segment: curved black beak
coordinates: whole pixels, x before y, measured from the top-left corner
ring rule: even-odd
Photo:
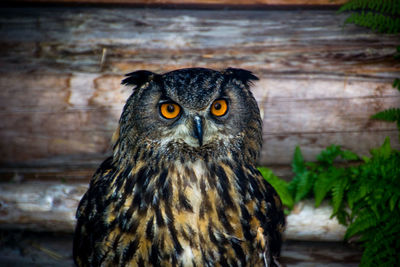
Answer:
[[[195,116],[194,119],[194,135],[199,141],[199,146],[202,146],[203,142],[203,122],[201,117],[197,116]]]

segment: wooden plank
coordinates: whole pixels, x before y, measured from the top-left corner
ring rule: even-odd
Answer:
[[[245,0],[177,0],[17,0],[18,2],[29,3],[59,3],[80,4],[84,3],[99,4],[122,4],[145,5],[149,6],[154,5],[160,6],[161,5],[171,5],[178,6],[182,5],[213,6],[220,6],[224,5],[231,6],[254,6],[252,5],[261,6],[268,6],[272,5],[285,6],[326,6],[339,5],[344,4],[347,0]]]
[[[75,212],[78,204],[88,185],[84,184],[41,183],[0,183],[0,229],[24,229],[34,231],[55,231],[71,233],[74,229],[75,221]],[[336,219],[331,219],[332,207],[325,202],[317,209],[313,207],[313,203],[309,201],[298,203],[293,212],[287,218],[287,227],[285,233],[286,238],[292,240],[335,241],[342,241],[346,228],[339,224]]]
[[[82,196],[87,189],[87,185],[66,185],[58,183],[42,184],[32,183],[19,185],[17,184],[1,183],[0,186],[1,195],[0,193],[0,227],[4,229],[28,229],[36,231],[50,231],[73,232],[75,223],[75,216],[76,208]]]
[[[347,15],[338,15],[333,11],[248,11],[182,10],[81,8],[69,8],[0,9],[0,36],[8,36],[0,39],[0,72],[21,72],[48,70],[68,73],[75,72],[108,73],[123,74],[133,70],[144,69],[162,72],[178,68],[195,66],[221,69],[230,66],[247,68],[256,72],[260,75],[308,75],[313,74],[325,77],[337,76],[341,77],[380,78],[389,81],[399,72],[399,64],[394,61],[392,57],[400,40],[393,35],[380,35],[349,25],[343,28],[342,24]]]
[[[283,244],[280,262],[285,266],[300,267],[320,266],[339,267],[357,267],[360,263],[362,252],[358,247],[340,242],[311,242],[287,241],[283,243]]]

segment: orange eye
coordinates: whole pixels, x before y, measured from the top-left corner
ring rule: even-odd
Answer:
[[[224,99],[220,99],[215,101],[214,101],[212,105],[211,106],[211,112],[214,116],[218,116],[219,117],[225,115],[228,109],[228,105],[226,100]]]
[[[180,113],[181,108],[180,107],[178,104],[172,103],[165,103],[160,105],[160,111],[161,115],[167,119],[173,119],[177,117]]]

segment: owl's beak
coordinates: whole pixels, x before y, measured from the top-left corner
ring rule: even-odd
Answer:
[[[194,135],[199,141],[199,146],[202,146],[203,142],[203,122],[201,117],[199,116],[195,116],[194,119]]]

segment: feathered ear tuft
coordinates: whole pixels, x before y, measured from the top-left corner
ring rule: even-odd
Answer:
[[[254,81],[258,80],[260,79],[256,76],[250,71],[242,69],[232,68],[228,68],[223,71],[223,74],[231,78],[237,79],[247,86],[247,87],[251,85],[253,80]]]
[[[125,75],[128,78],[123,79],[121,83],[124,85],[134,85],[136,89],[137,88],[141,87],[145,83],[158,78],[161,75],[148,71],[144,70],[140,70],[138,71],[132,72]]]

